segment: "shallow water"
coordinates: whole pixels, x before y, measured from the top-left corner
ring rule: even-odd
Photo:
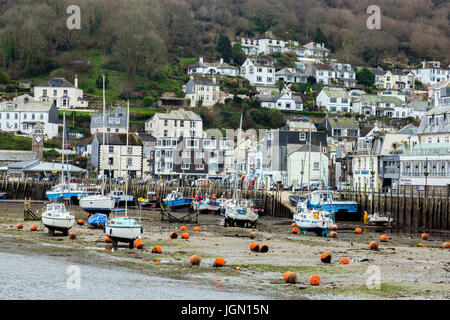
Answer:
[[[87,299],[91,300],[100,299],[148,299],[157,300],[162,299],[217,300],[228,299],[232,300],[239,299],[270,299],[272,297],[229,290],[218,284],[212,285],[201,283],[197,280],[176,280],[147,275],[117,267],[106,268],[87,265],[72,265],[71,263],[50,257],[40,257],[0,252],[0,299],[35,299],[40,300],[65,299]]]

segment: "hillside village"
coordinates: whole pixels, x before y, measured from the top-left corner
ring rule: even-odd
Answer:
[[[61,153],[62,114],[66,113],[69,126],[67,147],[74,169],[81,178],[100,176],[124,178],[127,165],[129,177],[136,179],[166,179],[231,178],[236,166],[249,185],[276,185],[296,189],[300,183],[319,183],[326,177],[329,186],[389,190],[413,186],[419,189],[426,185],[445,191],[450,180],[450,69],[437,61],[423,61],[421,66],[385,69],[351,65],[337,60],[323,43],[310,42],[304,45],[296,41],[279,39],[268,32],[257,38],[237,38],[227,46],[238,54],[242,63],[236,64],[236,59],[199,57],[182,67],[183,81],[176,90],[163,92],[158,96],[132,100],[129,120],[124,100],[108,101],[106,116],[103,115],[101,101],[82,89],[77,76],[73,79],[54,77],[38,83],[23,79],[8,79],[0,89],[4,91],[0,106],[0,129],[5,140],[24,139],[23,148],[18,148],[3,142],[0,152],[1,174],[17,178],[48,179]],[[230,137],[225,129],[237,130],[241,112],[244,119],[244,131],[239,146],[235,144],[236,134]],[[131,146],[125,151],[127,123],[131,123]],[[49,164],[46,171],[33,170],[40,162]],[[107,137],[106,142],[101,138],[104,132]],[[247,129],[259,129],[255,133]]]

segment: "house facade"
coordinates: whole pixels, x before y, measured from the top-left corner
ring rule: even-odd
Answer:
[[[203,134],[203,123],[201,117],[197,114],[191,111],[187,111],[183,109],[176,110],[172,110],[168,113],[157,113],[145,122],[145,132],[152,135],[153,137],[157,138],[168,137],[166,138],[190,137],[201,138]]]
[[[203,57],[200,57],[197,62],[188,66],[188,74],[195,74],[212,75],[217,74],[227,76],[238,76],[239,72],[238,68],[232,66],[224,62],[222,57],[219,62],[205,62]]]
[[[285,68],[275,72],[275,81],[283,80],[286,84],[301,83],[306,83],[307,81],[307,76],[304,72],[299,69],[293,68]]]
[[[356,74],[351,65],[349,64],[333,62],[329,65],[334,69],[335,73],[335,79],[339,85],[341,85],[347,88],[351,88],[356,86]]]
[[[273,65],[269,60],[265,59],[253,59],[249,58],[242,64],[240,72],[241,76],[249,80],[250,84],[256,86],[275,86],[275,69]]]
[[[297,95],[295,95],[290,91],[286,90],[282,90],[281,94],[275,95],[256,95],[256,98],[261,102],[261,106],[267,108],[275,108],[281,110],[288,110],[303,111],[303,103],[301,97]]]
[[[436,61],[424,61],[422,64],[422,68],[415,68],[410,71],[415,75],[415,79],[426,85],[434,85],[441,82],[450,81],[450,69],[440,68],[440,62]]]
[[[316,105],[319,107],[325,107],[329,113],[341,112],[345,113],[351,111],[350,104],[350,98],[346,90],[339,89],[323,88],[316,98]]]
[[[104,117],[102,112],[98,112],[93,114],[91,118],[91,124],[90,126],[91,134],[100,133],[127,133],[127,108],[112,108],[107,110]]]
[[[63,78],[54,78],[37,86],[33,88],[34,93],[34,97],[36,101],[49,101],[54,102],[57,108],[60,109],[87,108],[88,106],[88,101],[84,100],[83,95],[83,90],[78,88],[78,79],[76,76],[73,84]]]
[[[183,90],[185,93],[185,97],[190,100],[190,106],[195,107],[200,104],[203,106],[212,106],[220,101],[222,97],[219,84],[215,82],[217,78],[213,77],[212,80],[204,79],[195,79],[192,75],[190,79],[184,87],[183,85]]]
[[[403,101],[397,97],[393,96],[367,95],[363,95],[360,99],[353,102],[352,110],[353,112],[363,114],[369,116],[374,116],[383,117],[385,116],[395,118],[405,118],[413,115],[412,108]]]
[[[58,135],[58,122],[59,120],[58,111],[54,102],[52,101],[45,102],[39,101],[23,101],[25,102],[13,101],[0,102],[0,130],[7,132],[20,132],[21,134],[32,135],[33,132],[36,125],[41,124],[44,129],[44,134],[50,139]]]

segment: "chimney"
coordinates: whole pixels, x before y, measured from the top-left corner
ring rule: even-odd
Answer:
[[[74,84],[75,88],[78,88],[78,79],[76,74],[75,77]]]
[[[220,58],[220,64],[223,64],[223,58]]]
[[[199,60],[200,63],[203,63],[203,57],[200,57]]]

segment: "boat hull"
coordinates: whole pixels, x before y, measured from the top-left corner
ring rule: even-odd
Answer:
[[[70,230],[73,226],[75,222],[75,217],[66,218],[60,217],[62,218],[56,217],[48,217],[43,215],[42,218],[42,222],[44,226],[51,230],[61,231],[64,232]]]
[[[164,204],[166,204],[169,208],[173,209],[177,209],[189,207],[192,203],[192,199],[184,198],[186,199],[170,200],[164,200]]]
[[[80,200],[80,207],[84,210],[90,213],[100,213],[109,214],[111,211],[115,206],[115,199],[113,198],[99,198],[101,197],[95,198],[85,197]]]
[[[129,242],[138,239],[139,237],[143,232],[142,226],[118,226],[106,225],[104,230],[106,234],[114,240],[120,241],[123,242]]]

